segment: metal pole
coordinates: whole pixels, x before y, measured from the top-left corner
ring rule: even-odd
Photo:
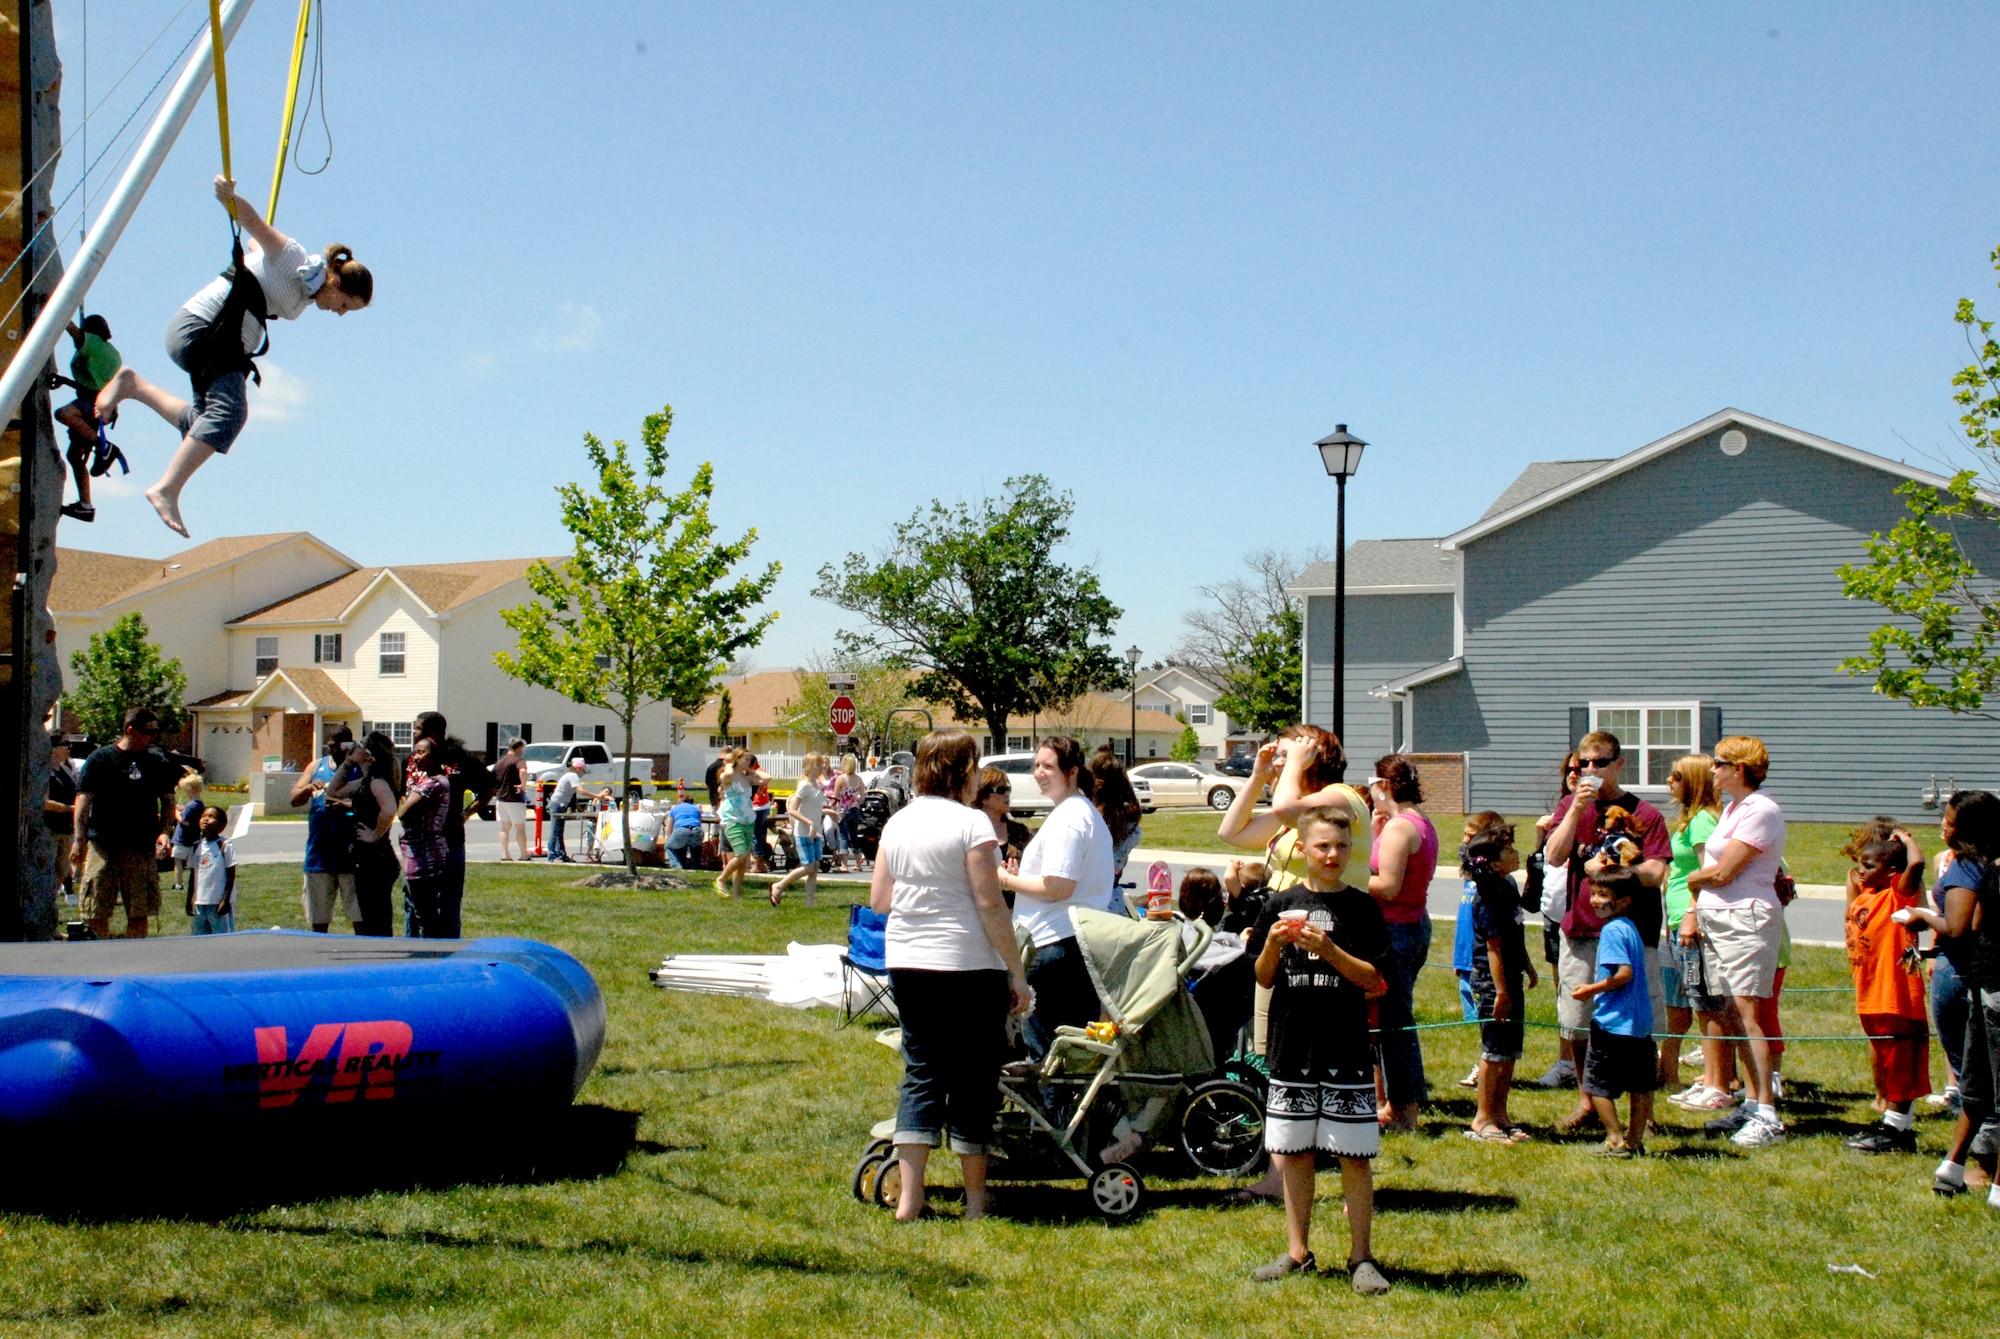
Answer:
[[[1127,766],[1130,767],[1136,764],[1136,682],[1137,662],[1133,661],[1131,668],[1131,722],[1128,737],[1128,747]]]
[[[1345,667],[1344,660],[1345,585],[1345,491],[1347,476],[1337,475],[1337,531],[1333,695],[1333,716],[1332,731],[1345,747],[1344,728]]]
[[[133,159],[110,196],[70,268],[48,299],[40,316],[0,378],[0,419],[15,416],[24,392],[40,376],[66,326],[69,313],[78,308],[134,213],[207,86],[213,67],[212,53],[205,45],[192,54],[162,108],[140,142]],[[223,43],[231,41],[254,0],[230,0],[223,13]]]

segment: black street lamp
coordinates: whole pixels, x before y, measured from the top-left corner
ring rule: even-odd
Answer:
[[[1137,646],[1133,645],[1126,650],[1125,654],[1131,674],[1131,721],[1128,744],[1127,767],[1133,766],[1136,762],[1136,677],[1137,669],[1143,653]]]
[[[1337,424],[1334,432],[1316,443],[1327,473],[1337,480],[1337,535],[1333,682],[1334,694],[1332,733],[1344,742],[1345,665],[1344,660],[1345,584],[1345,490],[1348,479],[1357,472],[1366,443],[1348,433],[1346,424]]]

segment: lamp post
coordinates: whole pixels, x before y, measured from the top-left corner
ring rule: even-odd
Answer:
[[[1124,653],[1130,667],[1131,681],[1131,694],[1130,731],[1128,737],[1128,746],[1127,767],[1133,766],[1136,761],[1136,673],[1143,652],[1134,644]]]
[[[1348,433],[1346,424],[1337,424],[1334,432],[1316,442],[1327,473],[1337,481],[1337,502],[1336,570],[1332,733],[1344,741],[1345,664],[1344,659],[1345,580],[1345,490],[1348,479],[1357,472],[1366,443]]]

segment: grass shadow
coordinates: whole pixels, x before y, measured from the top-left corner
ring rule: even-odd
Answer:
[[[1681,1161],[1713,1161],[1736,1160],[1744,1156],[1726,1142],[1719,1139],[1712,1143],[1687,1143],[1665,1148],[1654,1148],[1649,1146],[1647,1152],[1649,1157]]]
[[[1383,1266],[1383,1272],[1392,1284],[1426,1291],[1464,1294],[1479,1291],[1520,1289],[1528,1284],[1527,1276],[1511,1270],[1467,1270],[1433,1271]]]
[[[539,1117],[521,1116],[485,1138],[467,1131],[438,1132],[422,1119],[364,1111],[343,1113],[343,1120],[299,1119],[238,1140],[235,1156],[220,1164],[173,1158],[135,1170],[123,1166],[114,1174],[68,1164],[23,1169],[0,1187],[0,1208],[69,1223],[103,1223],[149,1218],[218,1221],[263,1208],[363,1195],[474,1184],[519,1185],[598,1179],[618,1174],[633,1151],[673,1151],[663,1145],[642,1145],[635,1134],[642,1113],[582,1103]],[[367,1157],[320,1159],[308,1175],[272,1176],[271,1169],[293,1166],[302,1147],[367,1149]],[[149,1131],[162,1148],[196,1147],[200,1138],[191,1132]]]
[[[1374,1205],[1377,1213],[1424,1213],[1443,1214],[1469,1212],[1509,1212],[1519,1208],[1519,1201],[1514,1195],[1424,1188],[1378,1187],[1374,1195]]]

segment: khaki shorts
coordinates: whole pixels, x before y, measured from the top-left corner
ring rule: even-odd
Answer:
[[[55,863],[54,867],[60,883],[68,884],[73,877],[72,860],[72,834],[51,832],[50,836],[53,848]]]
[[[1772,999],[1783,930],[1782,910],[1762,901],[1747,901],[1723,908],[1696,908],[1704,970],[1710,991],[1738,998]]]
[[[1573,939],[1565,934],[1561,938],[1557,975],[1557,1017],[1560,1035],[1567,1040],[1585,1040],[1589,1035],[1594,1003],[1592,999],[1577,1000],[1571,997],[1575,987],[1592,983],[1595,978],[1598,941],[1595,936]]]
[[[81,913],[86,920],[107,920],[122,902],[128,919],[153,917],[159,914],[161,901],[158,871],[153,852],[108,851],[92,842],[88,847],[80,892]]]
[[[302,898],[307,923],[314,926],[330,924],[336,897],[343,913],[350,922],[358,922],[364,919],[356,893],[354,874],[350,872],[336,874],[307,872],[304,876]]]

